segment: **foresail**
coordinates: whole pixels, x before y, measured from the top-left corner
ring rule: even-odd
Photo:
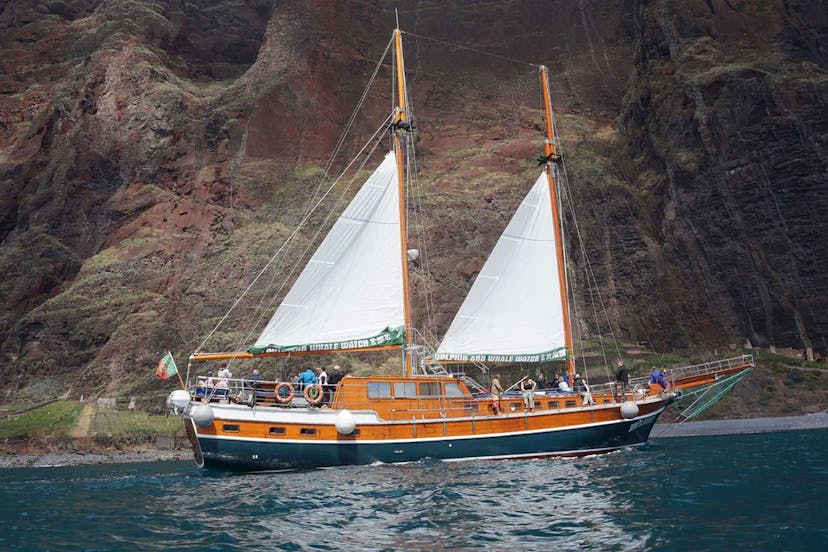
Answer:
[[[507,362],[540,362],[564,358],[567,356],[556,255],[556,250],[548,181],[545,174],[541,174],[499,239],[435,354],[435,358],[446,361]]]
[[[395,156],[392,151],[365,183],[335,224],[314,254],[250,351],[254,353],[321,351],[363,348],[405,343],[402,275],[397,167]]]

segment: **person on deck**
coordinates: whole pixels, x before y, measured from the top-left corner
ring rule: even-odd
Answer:
[[[222,363],[220,369],[218,373],[218,377],[227,379],[232,378],[232,374],[228,367],[226,363]]]
[[[504,391],[500,381],[500,375],[496,374],[492,379],[490,388],[493,398],[492,407],[495,414],[500,414],[501,412],[500,404],[501,396]]]
[[[649,381],[650,385],[660,385],[664,391],[669,389],[669,385],[666,380],[665,374],[662,370],[656,369],[651,372]]]
[[[520,387],[523,398],[524,408],[529,410],[530,413],[533,413],[535,408],[534,393],[537,387],[537,383],[528,376],[521,380]]]
[[[300,384],[300,389],[303,389],[305,385],[309,385],[317,383],[318,379],[311,368],[306,369],[306,370],[299,374],[297,381],[298,384]]]
[[[567,378],[562,378],[559,380],[558,387],[561,392],[570,393],[572,390],[567,380],[569,379]]]
[[[335,387],[343,377],[344,373],[339,365],[334,365],[331,371],[330,375],[328,375],[328,384],[333,387]]]
[[[537,388],[540,390],[545,389],[546,382],[543,374],[541,370],[539,369],[537,370],[536,371],[536,375],[535,379],[537,384]]]
[[[254,369],[249,379],[253,384],[263,379],[258,370],[259,369]]]
[[[323,400],[323,404],[329,404],[331,397],[329,386],[329,377],[324,367],[317,368],[317,373],[318,383],[322,386]]]
[[[623,401],[629,388],[629,372],[625,365],[623,361],[618,361],[618,369],[616,373],[616,383],[620,393],[621,398]]]
[[[585,380],[581,377],[579,373],[576,373],[574,380],[574,391],[582,395],[583,405],[593,405],[594,401],[591,395],[591,392],[589,387]]]

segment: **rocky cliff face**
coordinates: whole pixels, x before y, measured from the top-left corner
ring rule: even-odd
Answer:
[[[549,66],[578,217],[587,245],[584,257],[573,248],[572,267],[582,270],[588,258],[610,316],[626,338],[665,347],[705,348],[744,340],[825,350],[828,319],[825,268],[826,148],[825,8],[810,2],[743,3],[735,0],[618,2],[423,2],[401,8],[401,26],[407,30],[407,63],[420,129],[419,145],[431,271],[414,273],[415,295],[434,290],[434,332],[443,332],[524,190],[514,187],[514,175],[535,178],[534,156],[540,150],[535,69],[418,39],[422,35]],[[393,7],[383,2],[356,3],[240,1],[199,2],[19,1],[0,7],[0,251],[0,332],[1,378],[16,389],[51,374],[63,386],[128,391],[146,387],[153,362],[170,348],[179,358],[195,350],[302,215],[320,180],[320,172],[390,35]],[[238,315],[238,330],[219,330],[210,348],[238,347],[260,314],[253,302]],[[380,94],[369,99],[363,123],[343,148],[351,152],[385,114],[387,99]],[[589,335],[605,323],[584,320],[580,331]],[[588,294],[576,298],[582,312],[592,309]],[[573,275],[584,290],[583,270]]]
[[[651,271],[655,300],[635,318],[641,329],[667,325],[698,343],[726,335],[745,335],[754,345],[783,344],[826,351],[828,287],[824,216],[828,203],[825,148],[828,143],[826,27],[828,13],[822,5],[805,2],[710,2],[656,2],[639,5],[635,12],[638,41],[628,93],[618,123],[623,145],[616,153],[618,164],[641,198],[640,233],[648,238],[649,261],[660,269]]]

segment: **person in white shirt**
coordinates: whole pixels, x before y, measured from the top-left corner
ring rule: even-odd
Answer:
[[[227,379],[232,378],[232,374],[228,367],[226,363],[222,363],[221,368],[218,373],[218,377]]]

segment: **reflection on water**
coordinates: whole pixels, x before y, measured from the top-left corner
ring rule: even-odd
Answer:
[[[6,470],[7,481],[0,493],[2,503],[0,549],[141,549],[246,550],[253,548],[293,550],[474,550],[478,549],[563,550],[676,550],[736,547],[762,550],[784,541],[786,550],[818,548],[828,537],[817,512],[824,511],[828,474],[824,452],[828,439],[828,431],[662,440],[643,448],[587,458],[447,463],[429,460],[413,464],[366,466],[297,472],[237,475],[200,472],[188,462]],[[804,473],[807,477],[780,479],[778,473]],[[762,523],[768,530],[755,530]]]

